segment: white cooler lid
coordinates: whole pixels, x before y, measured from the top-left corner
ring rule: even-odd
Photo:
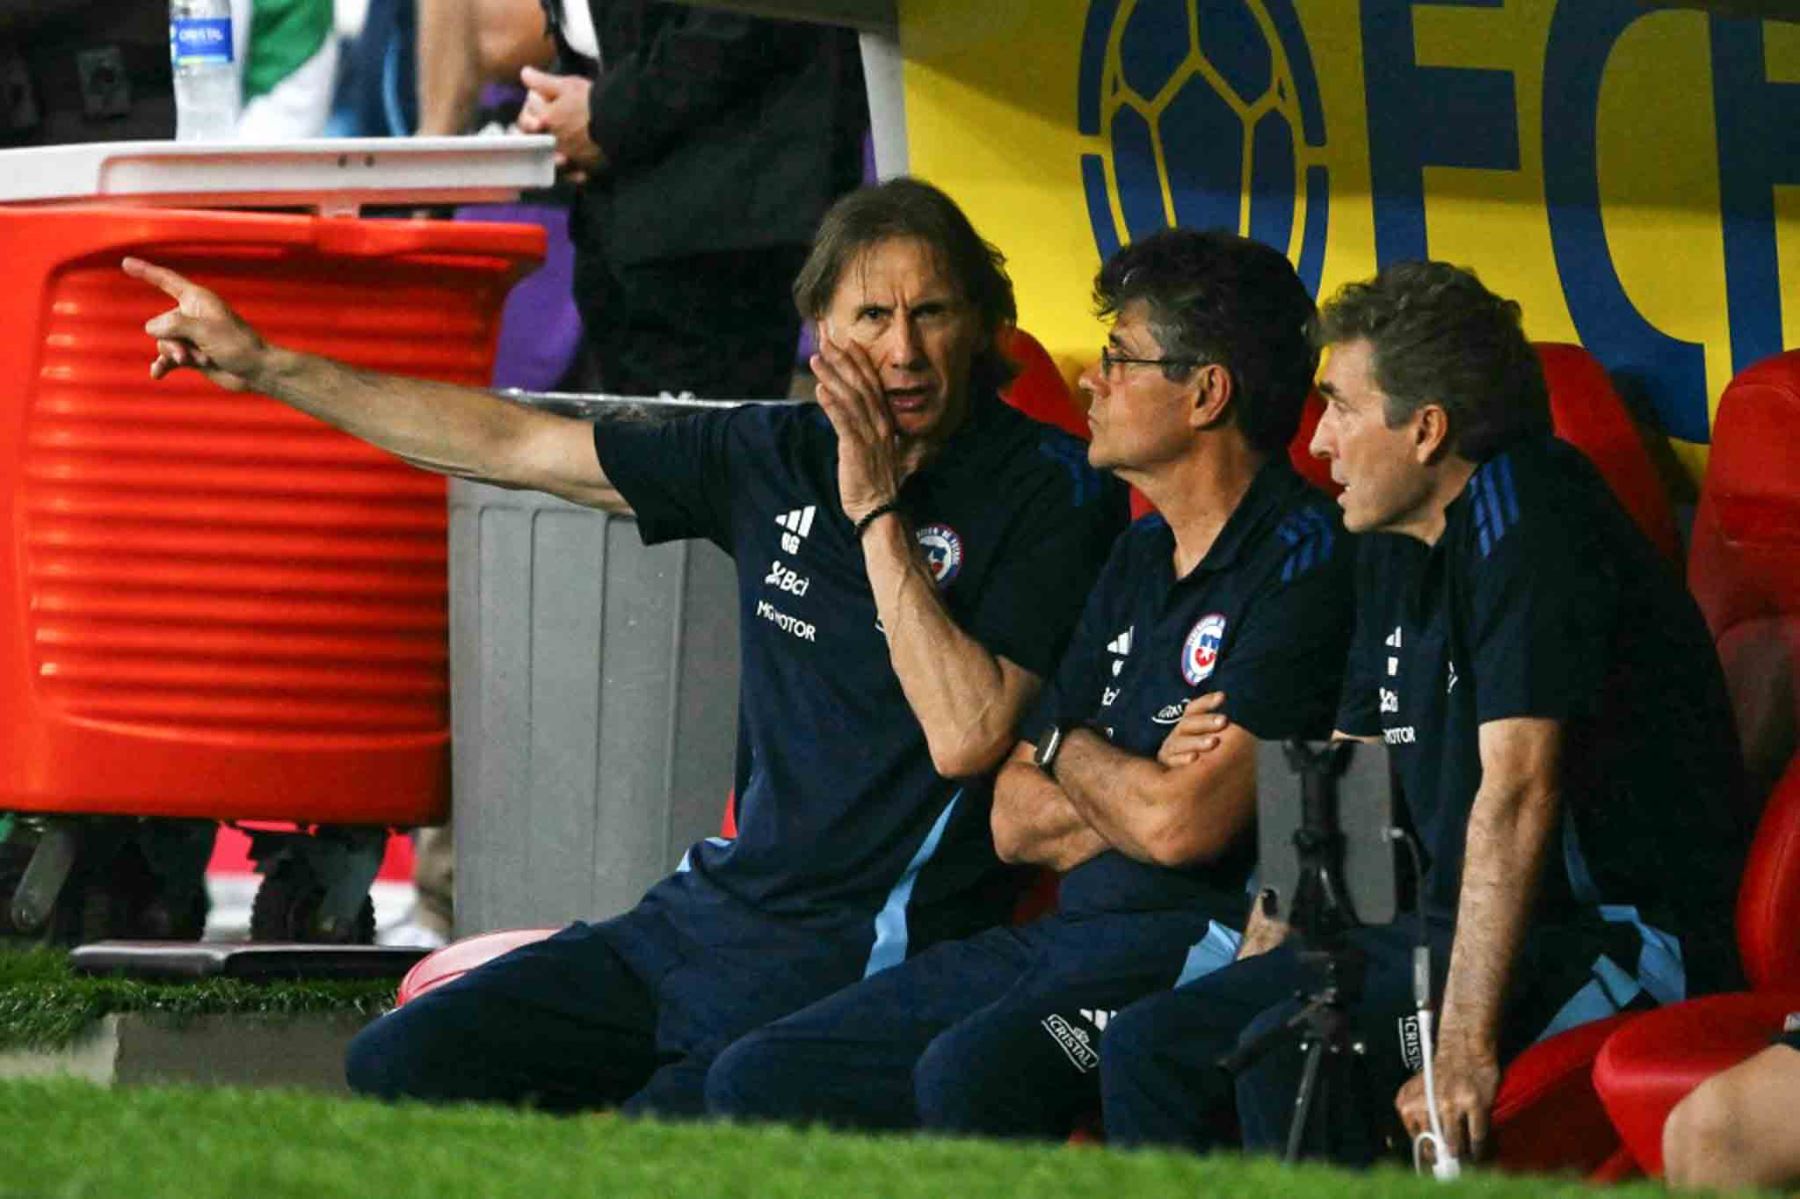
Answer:
[[[554,180],[554,139],[549,136],[496,136],[331,139],[256,144],[155,141],[107,142],[0,150],[0,204],[116,204],[183,207],[300,206],[338,213],[353,212],[363,204],[469,203],[511,200],[525,189],[548,187]]]

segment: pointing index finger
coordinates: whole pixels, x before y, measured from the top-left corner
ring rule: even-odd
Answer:
[[[140,259],[127,257],[120,264],[126,274],[151,284],[163,291],[172,298],[179,300],[192,283],[174,271]]]

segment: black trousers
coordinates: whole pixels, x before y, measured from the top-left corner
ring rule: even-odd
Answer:
[[[702,399],[773,399],[788,396],[800,323],[791,295],[791,283],[808,253],[805,246],[778,246],[751,250],[712,253],[615,267],[591,251],[578,252],[574,291],[583,318],[587,347],[596,367],[599,387],[612,394],[649,395],[687,391]]]

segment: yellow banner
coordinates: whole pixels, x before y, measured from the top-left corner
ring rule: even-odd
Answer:
[[[1582,342],[1605,363],[1625,397],[1662,427],[1690,472],[1703,471],[1712,407],[1734,372],[1800,341],[1800,25],[1646,8],[1636,0],[968,0],[900,0],[911,169],[950,191],[1009,257],[1025,326],[1067,364],[1092,360],[1103,332],[1087,310],[1092,278],[1103,256],[1131,237],[1171,224],[1231,228],[1283,248],[1321,296],[1390,262],[1433,256],[1474,267],[1494,290],[1520,300],[1533,339]]]

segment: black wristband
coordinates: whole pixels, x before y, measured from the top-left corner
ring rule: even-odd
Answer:
[[[860,542],[867,529],[878,519],[887,514],[897,512],[899,508],[898,500],[891,500],[876,507],[855,522],[854,531],[856,540]]]

